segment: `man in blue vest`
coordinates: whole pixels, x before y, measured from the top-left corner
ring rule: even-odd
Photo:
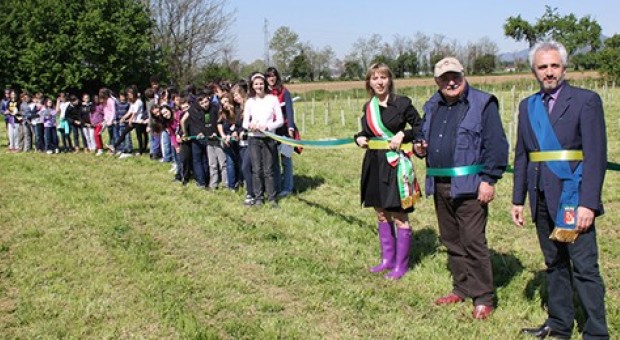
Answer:
[[[582,334],[584,339],[608,339],[609,335],[606,321],[604,299],[604,288],[598,265],[598,251],[594,219],[603,213],[601,194],[607,163],[606,132],[602,102],[598,94],[587,90],[571,86],[564,80],[567,62],[567,52],[563,45],[554,41],[537,43],[531,50],[529,56],[531,68],[540,85],[541,90],[520,103],[518,133],[515,155],[512,217],[515,224],[521,227],[524,223],[524,201],[528,194],[533,219],[547,269],[548,317],[541,327],[522,329],[522,333],[540,338],[551,337],[570,339],[574,323],[573,286],[577,291],[586,318]],[[562,239],[558,230],[572,234],[578,238]]]
[[[494,309],[494,293],[491,257],[485,234],[488,215],[488,204],[493,200],[495,193],[494,185],[501,177],[507,166],[508,156],[508,146],[498,110],[498,101],[496,97],[471,87],[465,80],[463,67],[457,59],[450,57],[441,60],[435,65],[434,76],[439,89],[424,106],[424,119],[421,140],[414,144],[414,151],[418,157],[426,157],[427,173],[425,195],[433,195],[441,239],[448,251],[448,261],[453,280],[452,291],[434,302],[441,305],[463,302],[467,298],[471,298],[474,304],[473,315],[474,319],[486,319]]]

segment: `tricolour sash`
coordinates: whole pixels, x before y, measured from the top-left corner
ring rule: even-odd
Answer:
[[[392,167],[396,167],[397,173],[397,179],[402,208],[406,209],[413,206],[420,195],[420,190],[416,179],[412,160],[411,159],[412,152],[403,150],[395,151],[391,150],[386,152],[387,161]],[[375,136],[385,140],[389,140],[394,137],[393,133],[385,127],[381,119],[378,97],[373,96],[366,108],[366,117],[368,125]]]
[[[572,171],[568,160],[556,160],[543,161],[555,176],[562,180],[562,190],[557,214],[554,219],[556,227],[551,233],[550,238],[557,241],[566,242],[574,242],[578,236],[578,232],[575,231],[577,217],[576,212],[579,201],[579,186],[581,182],[582,174],[582,162],[578,165],[574,172]],[[541,94],[536,94],[528,99],[528,116],[540,148],[542,152],[555,151],[564,151],[553,129],[549,120],[549,115],[543,103]]]

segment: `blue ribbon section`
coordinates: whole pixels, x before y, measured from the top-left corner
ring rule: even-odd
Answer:
[[[575,171],[571,171],[570,164],[568,161],[547,161],[543,163],[562,181],[562,191],[558,211],[555,220],[556,227],[567,229],[574,229],[576,224],[576,212],[579,201],[579,186],[582,176],[582,163],[579,164]],[[541,151],[559,151],[563,150],[552,127],[549,119],[549,115],[543,103],[541,94],[536,94],[528,99],[528,114],[530,122],[539,144]]]

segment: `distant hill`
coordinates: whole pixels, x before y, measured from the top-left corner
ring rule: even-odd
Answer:
[[[508,52],[500,53],[498,56],[500,62],[508,62],[510,63],[516,60],[527,60],[529,51],[529,49],[524,49],[519,51],[513,52]],[[577,50],[575,54],[579,54],[586,53],[590,51],[590,47],[584,47]],[[602,43],[609,37],[601,34],[600,38]]]
[[[512,52],[500,53],[498,56],[500,62],[506,62],[511,63],[515,61],[516,60],[527,60],[528,56],[529,49],[525,49],[516,52]]]

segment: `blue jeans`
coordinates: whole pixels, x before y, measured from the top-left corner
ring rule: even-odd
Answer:
[[[191,145],[192,165],[195,178],[198,186],[206,187],[207,171],[208,168],[207,164],[206,149],[206,145],[201,141],[196,140],[192,140]]]
[[[114,145],[120,136],[121,132],[119,123],[113,123],[112,125],[108,127],[109,130],[111,134],[111,137],[109,145]]]
[[[38,123],[40,124],[33,124],[33,127],[35,135],[35,141],[34,146],[35,144],[35,149],[39,151],[45,151],[44,136],[44,128],[43,123]]]
[[[237,187],[238,180],[237,175],[239,168],[238,155],[238,149],[236,144],[231,144],[231,145],[223,149],[226,156],[226,171],[228,187],[229,188],[233,189]]]
[[[154,158],[158,158],[161,157],[162,153],[161,144],[161,138],[159,133],[155,134],[151,132],[150,135],[150,153]]]
[[[174,159],[174,153],[175,153],[174,149],[171,144],[170,135],[165,129],[161,134],[161,151],[164,162],[172,162]]]
[[[285,192],[292,193],[294,188],[293,175],[293,168],[292,157],[288,157],[281,155],[278,151],[278,155],[281,160],[281,165],[278,160],[275,161],[274,166],[274,175],[277,192]]]
[[[241,146],[239,149],[239,156],[241,172],[240,173],[240,181],[245,181],[246,191],[246,195],[250,195],[250,196],[254,197],[254,190],[253,185],[252,172],[251,159],[248,146]]]
[[[133,149],[132,141],[131,137],[131,133],[128,133],[125,137],[123,142],[120,143],[121,147],[120,146],[119,151],[126,153],[131,153]],[[128,128],[128,125],[124,124],[120,124],[118,127],[119,138],[122,133]]]
[[[44,130],[44,137],[45,151],[53,151],[58,148],[58,137],[56,129],[56,127],[45,127]]]

